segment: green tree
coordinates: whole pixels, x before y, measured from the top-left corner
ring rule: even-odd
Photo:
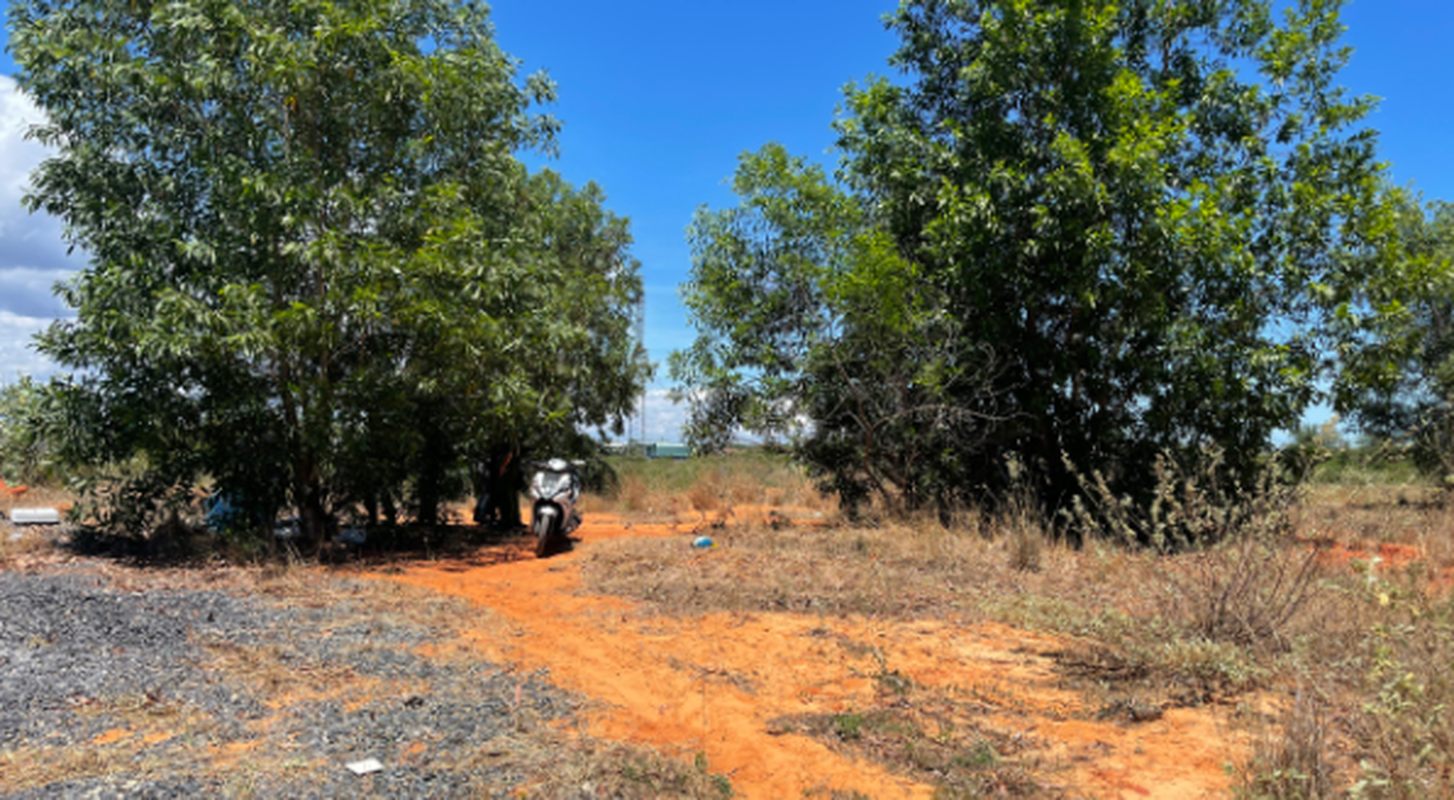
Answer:
[[[32,135],[57,151],[34,173],[31,206],[63,217],[68,235],[92,260],[63,293],[78,319],[57,324],[39,338],[41,351],[77,372],[58,391],[74,429],[91,432],[68,445],[68,457],[88,463],[136,463],[117,522],[139,524],[161,499],[209,476],[268,516],[284,506],[298,509],[307,535],[319,542],[340,508],[410,497],[418,517],[432,521],[454,473],[494,451],[576,436],[575,425],[619,425],[648,368],[626,322],[641,288],[624,223],[603,210],[599,189],[574,190],[549,173],[530,176],[515,154],[554,146],[555,120],[530,110],[555,94],[543,74],[517,80],[515,62],[497,48],[483,3],[421,0],[335,4],[314,0],[16,1],[10,6],[11,50],[22,69],[17,81],[48,114]]]
[[[1425,204],[1410,192],[1393,192],[1397,237],[1396,268],[1384,271],[1366,285],[1356,300],[1332,317],[1338,336],[1341,369],[1336,387],[1337,408],[1367,433],[1411,447],[1421,469],[1453,486],[1454,468],[1454,205],[1438,201]]]
[[[907,78],[851,86],[839,121],[840,187],[795,167],[756,181],[772,151],[744,158],[738,177],[741,208],[700,212],[693,230],[694,273],[684,290],[701,338],[674,363],[693,406],[690,430],[766,429],[763,408],[796,415],[807,422],[797,450],[852,501],[872,492],[934,504],[997,496],[1019,478],[1009,464],[1029,465],[1042,500],[1057,506],[1079,486],[1069,467],[1103,471],[1120,492],[1149,492],[1158,454],[1189,458],[1214,445],[1231,480],[1250,478],[1274,430],[1293,427],[1318,392],[1324,321],[1382,261],[1380,254],[1389,232],[1373,133],[1358,126],[1372,101],[1347,96],[1334,80],[1345,59],[1336,0],[1301,0],[1278,19],[1262,0],[906,0],[886,19],[901,41],[891,61]],[[879,487],[861,466],[925,436],[926,424],[909,407],[960,427],[952,438],[929,437],[899,487]],[[927,395],[875,411],[881,437],[843,436],[865,425],[850,414],[852,397],[889,390],[885,367],[905,375],[904,388]],[[877,361],[874,369],[824,383],[821,364]],[[808,200],[821,190],[851,212],[831,220]],[[855,286],[863,302],[847,311],[836,304],[833,286]],[[761,315],[741,313],[752,297],[765,298]],[[762,214],[766,202],[784,206],[777,218]],[[895,336],[866,335],[886,323]]]
[[[0,478],[19,483],[49,483],[54,477],[52,470],[53,447],[47,435],[47,409],[43,387],[28,377],[23,377],[18,381],[0,387]]]
[[[888,235],[874,226],[858,197],[829,182],[821,169],[789,156],[779,145],[743,157],[733,187],[744,198],[741,207],[720,212],[699,211],[689,230],[695,269],[684,301],[702,334],[690,349],[672,355],[673,376],[691,389],[687,437],[701,448],[720,449],[737,426],[794,442],[797,454],[851,510],[867,495],[882,497],[904,512],[932,506],[946,513],[969,500],[974,487],[962,456],[977,450],[999,419],[992,383],[996,356],[989,346],[965,346],[939,299],[918,290],[921,278],[915,264],[902,258]]]

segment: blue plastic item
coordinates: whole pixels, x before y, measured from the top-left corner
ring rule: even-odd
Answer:
[[[692,546],[696,548],[711,548],[716,547],[716,543],[710,538],[706,536],[697,536],[692,542]]]

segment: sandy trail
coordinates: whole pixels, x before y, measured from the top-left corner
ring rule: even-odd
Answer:
[[[1230,732],[1222,710],[1171,709],[1159,720],[1136,724],[1099,721],[1081,693],[1063,688],[1048,654],[1064,645],[1053,639],[993,624],[965,626],[929,620],[909,623],[772,613],[664,617],[624,599],[582,593],[578,557],[595,541],[621,535],[662,537],[662,547],[686,547],[688,539],[665,526],[629,525],[596,513],[581,530],[575,552],[536,561],[521,544],[483,549],[467,560],[413,565],[374,577],[421,586],[470,600],[493,611],[466,637],[484,655],[528,671],[548,669],[552,681],[599,701],[584,723],[595,737],[649,744],[671,754],[705,754],[711,771],[728,775],[738,797],[769,799],[859,793],[873,798],[930,797],[933,788],[891,774],[875,764],[846,758],[807,736],[787,732],[780,719],[789,715],[839,713],[873,707],[878,676],[891,669],[917,684],[971,695],[983,713],[973,724],[1026,740],[1054,766],[1047,779],[1071,795],[1111,798],[1189,798],[1226,796],[1229,788],[1226,766],[1242,757],[1245,739]]]

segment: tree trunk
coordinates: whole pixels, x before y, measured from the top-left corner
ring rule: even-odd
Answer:
[[[435,470],[431,469],[427,463],[418,478],[418,486],[417,497],[418,507],[417,522],[422,525],[433,526],[438,525],[439,517],[438,511],[440,499],[439,480]]]
[[[486,503],[482,513],[486,521],[502,528],[511,529],[522,527],[519,496],[523,481],[518,454],[510,450],[496,450],[484,470],[485,491]]]
[[[439,524],[439,507],[442,499],[446,468],[453,456],[453,448],[440,424],[438,405],[435,401],[426,400],[421,403],[417,411],[418,426],[423,439],[417,473],[417,497],[418,509],[417,522],[423,525],[434,526]]]
[[[323,504],[321,487],[315,479],[308,487],[307,499],[300,510],[300,535],[302,539],[313,543],[317,553],[321,553],[323,545],[332,532],[332,521]]]
[[[315,458],[310,454],[304,454],[295,461],[294,492],[294,500],[298,507],[299,519],[299,537],[301,541],[312,544],[315,552],[320,552],[331,528],[330,519],[323,502],[323,490],[318,474]],[[269,528],[274,523],[270,519]]]

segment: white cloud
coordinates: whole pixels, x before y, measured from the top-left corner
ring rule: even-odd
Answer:
[[[651,389],[646,392],[646,441],[661,441],[680,442],[687,411],[686,405],[672,402],[667,389]]]
[[[72,316],[72,312],[67,308],[62,300],[54,294],[53,287],[57,282],[70,276],[70,271],[21,267],[0,266],[0,311],[6,311],[19,316],[56,318]]]
[[[33,335],[47,327],[53,320],[46,318],[21,316],[0,309],[0,385],[12,383],[21,375],[28,375],[42,380],[56,371],[56,365],[35,351],[31,346]]]
[[[686,405],[673,403],[669,395],[669,390],[664,388],[652,388],[647,390],[645,400],[645,441],[682,442],[682,432],[687,410]],[[639,397],[634,412],[628,416],[626,428],[622,436],[607,436],[612,440],[643,440],[642,410],[643,405]]]
[[[29,348],[32,335],[58,317],[69,316],[69,312],[51,290],[55,283],[70,276],[84,261],[80,254],[68,256],[59,220],[43,213],[31,214],[22,205],[31,172],[49,153],[42,145],[24,138],[27,131],[45,117],[9,76],[0,76],[0,381],[10,381],[18,372],[40,377],[55,371],[55,365]]]

